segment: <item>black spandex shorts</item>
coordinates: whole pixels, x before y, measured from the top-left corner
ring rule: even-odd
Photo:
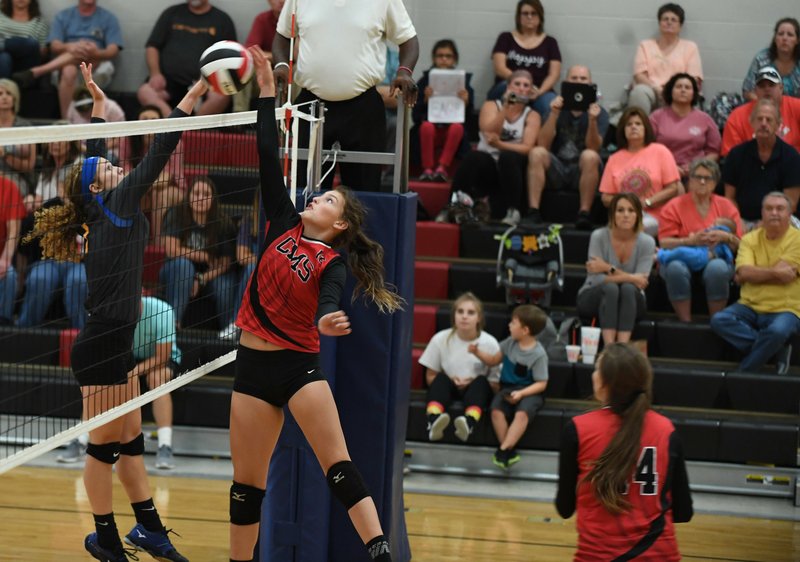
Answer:
[[[75,340],[71,353],[71,363],[73,372],[80,386],[95,385],[119,385],[127,383],[128,374],[136,365],[132,351],[133,340],[136,324],[120,325],[119,321],[108,320],[90,316],[84,328]]]
[[[237,356],[235,370],[234,391],[255,397],[277,407],[283,407],[295,393],[307,384],[325,379],[319,364],[319,353],[307,353],[290,350],[266,351],[256,350],[239,345],[237,351]]]

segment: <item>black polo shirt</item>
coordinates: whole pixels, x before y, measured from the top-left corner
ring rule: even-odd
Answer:
[[[726,157],[723,172],[723,182],[736,187],[736,199],[742,218],[749,221],[757,221],[761,219],[762,200],[767,193],[774,191],[782,191],[786,188],[800,187],[800,154],[790,145],[776,137],[776,143],[769,159],[765,164],[759,159],[757,141],[754,139],[735,146]]]

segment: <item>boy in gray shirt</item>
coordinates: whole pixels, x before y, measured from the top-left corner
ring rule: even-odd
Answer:
[[[515,447],[525,432],[529,423],[543,405],[543,393],[547,387],[548,375],[548,359],[545,351],[536,338],[546,324],[547,316],[540,308],[533,305],[521,305],[514,309],[509,326],[510,336],[500,343],[501,351],[493,355],[483,352],[475,345],[470,346],[469,350],[485,363],[491,366],[503,363],[500,378],[500,389],[491,403],[491,415],[492,423],[500,445],[493,456],[493,463],[499,467],[506,469],[520,461],[520,456]]]

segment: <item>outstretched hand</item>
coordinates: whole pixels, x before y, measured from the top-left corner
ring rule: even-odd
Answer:
[[[340,310],[335,312],[327,314],[321,317],[318,323],[319,332],[323,335],[330,336],[341,336],[351,334],[350,322],[345,312]]]
[[[256,77],[260,90],[260,97],[275,97],[275,83],[272,68],[269,60],[263,50],[258,45],[254,45],[248,48],[248,50],[253,58]]]
[[[104,101],[105,97],[105,94],[95,82],[92,77],[92,72],[93,66],[91,63],[81,62],[80,68],[86,87],[90,93],[94,102]]]

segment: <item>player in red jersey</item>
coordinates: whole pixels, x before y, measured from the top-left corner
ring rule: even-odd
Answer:
[[[351,333],[348,317],[338,308],[347,266],[335,248],[347,248],[349,265],[365,295],[387,313],[401,307],[402,299],[385,287],[382,246],[366,237],[361,230],[365,212],[359,201],[346,189],[338,189],[314,198],[302,213],[297,213],[284,187],[278,153],[273,74],[266,57],[258,47],[251,47],[260,88],[257,126],[262,206],[267,220],[265,237],[255,270],[248,283],[236,323],[242,330],[237,355],[235,381],[231,404],[230,435],[234,475],[230,499],[232,561],[252,560],[258,532],[269,462],[284,421],[283,407],[286,403],[315,452],[334,496],[343,503],[373,561],[391,562],[389,544],[382,530],[374,503],[358,470],[350,460],[333,396],[319,366],[319,335],[342,336]]]
[[[643,560],[667,562],[680,560],[673,522],[688,522],[694,514],[681,443],[672,423],[665,417],[651,410],[652,369],[647,358],[632,345],[615,343],[607,346],[598,359],[592,377],[594,395],[604,405],[599,409],[573,418],[564,428],[559,463],[559,484],[555,504],[560,515],[568,519],[577,510],[578,547],[574,561],[612,560],[616,561]]]

